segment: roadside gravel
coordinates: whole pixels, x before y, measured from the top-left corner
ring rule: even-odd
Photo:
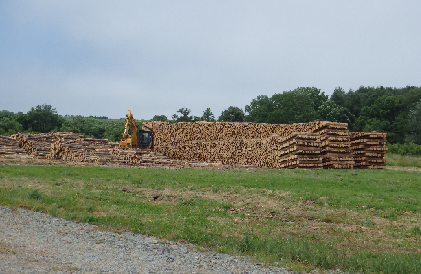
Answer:
[[[0,273],[285,273],[291,273],[282,268],[272,267],[265,267],[244,261],[234,255],[197,252],[187,245],[176,242],[164,241],[153,237],[129,233],[120,234],[106,231],[100,231],[97,226],[84,223],[79,223],[53,217],[49,215],[21,209],[15,210],[0,206]]]

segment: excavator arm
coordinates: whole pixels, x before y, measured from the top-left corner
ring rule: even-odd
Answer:
[[[122,148],[135,148],[137,147],[138,133],[138,125],[136,121],[131,113],[131,110],[129,110],[127,115],[126,115],[124,132],[122,134],[122,138],[119,146]],[[131,132],[132,135],[129,135],[129,128]]]

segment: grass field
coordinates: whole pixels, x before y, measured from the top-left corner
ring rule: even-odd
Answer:
[[[195,243],[203,250],[249,255],[257,261],[286,267],[292,270],[308,271],[317,267],[324,269],[340,269],[354,272],[377,273],[421,273],[421,171],[380,170],[333,170],[203,169],[168,170],[158,169],[136,169],[92,167],[38,166],[0,166],[0,205],[28,208],[72,220],[96,224],[105,229],[117,232],[126,231],[151,235],[164,239]]]
[[[395,154],[386,153],[386,157],[387,163],[386,161],[387,166],[409,167],[412,167],[421,168],[421,157],[419,156],[406,156]]]

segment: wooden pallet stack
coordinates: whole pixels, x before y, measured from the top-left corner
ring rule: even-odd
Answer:
[[[28,158],[28,156],[25,149],[24,149],[19,146],[19,142],[15,139],[10,137],[0,135],[0,158],[10,160],[24,158]]]
[[[386,133],[376,132],[353,132],[350,134],[351,138],[351,143],[354,161],[355,161],[354,167],[357,168],[376,169],[380,169],[385,167],[386,161],[385,157],[387,149],[385,146],[386,142]]]

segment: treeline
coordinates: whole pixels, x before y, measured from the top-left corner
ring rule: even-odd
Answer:
[[[235,106],[231,106],[223,111],[217,119],[209,107],[203,111],[203,116],[192,116],[189,108],[180,108],[170,119],[164,115],[155,115],[152,120],[174,122],[209,121],[271,123],[281,124],[302,123],[319,120],[324,120],[348,123],[350,131],[376,131],[388,133],[387,140],[389,144],[402,144],[408,142],[421,145],[421,87],[407,86],[403,88],[379,87],[366,87],[362,86],[358,89],[346,91],[340,87],[336,88],[330,97],[320,90],[314,87],[303,87],[270,96],[264,95],[258,96],[242,109]],[[71,131],[95,138],[104,138],[114,141],[120,140],[123,129],[124,120],[109,120],[106,116],[94,117],[70,116],[66,115],[63,117],[57,114],[56,110],[49,105],[44,104],[31,109],[27,114],[19,113],[15,114],[6,110],[0,111],[0,135],[6,135],[21,132]]]
[[[43,104],[33,108],[25,114],[21,112],[15,114],[15,113],[6,110],[0,111],[0,135],[7,135],[14,134],[18,132],[37,133],[56,132],[60,131],[65,132],[72,132],[82,134],[89,138],[108,139],[111,141],[118,141],[121,137],[124,127],[124,120],[119,121],[111,120],[104,116],[96,117],[84,117],[79,115],[75,116],[71,116],[67,115],[63,116],[58,115],[57,111],[50,105]]]
[[[257,96],[250,104],[245,106],[244,111],[237,107],[232,106],[222,112],[217,121],[229,121],[282,124],[303,123],[319,120],[323,120],[348,123],[350,131],[375,131],[388,133],[387,139],[389,143],[399,143],[412,142],[421,145],[421,88],[412,86],[402,88],[380,87],[361,87],[359,89],[346,91],[340,87],[336,88],[330,97],[320,90],[314,87],[303,87],[270,96],[264,95]],[[215,120],[209,108],[205,111],[202,117],[189,116],[190,110],[186,108],[182,108],[172,118],[177,121],[205,120],[210,121]],[[166,120],[165,116],[155,116],[153,120]]]
[[[346,91],[339,87],[335,89],[330,98],[317,88],[300,88],[280,94],[276,94],[270,97],[264,95],[252,100],[251,104],[244,107],[247,114],[244,120],[254,122],[279,123],[297,123],[318,120],[324,120],[348,123],[350,131],[376,131],[388,133],[388,143],[401,143],[408,142],[421,143],[421,126],[419,122],[421,117],[421,88],[412,86],[402,88],[378,87],[361,87],[359,89]]]

